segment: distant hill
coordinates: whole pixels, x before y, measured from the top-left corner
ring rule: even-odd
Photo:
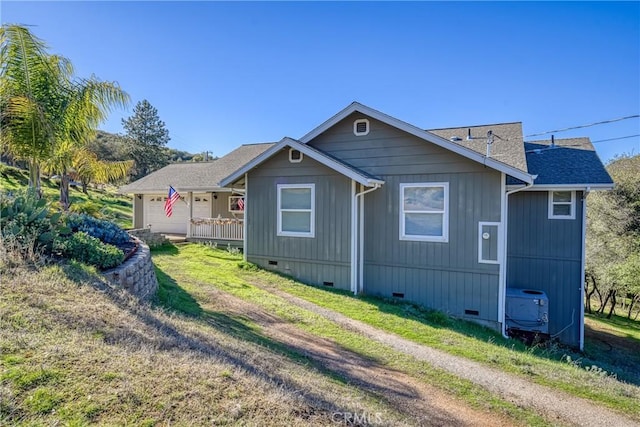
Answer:
[[[97,155],[100,159],[108,161],[118,161],[129,160],[126,144],[125,137],[121,135],[99,130],[96,137],[89,145],[89,149]],[[167,147],[165,149],[168,154],[169,159],[171,163],[182,162],[195,162],[204,161],[204,155],[201,153],[195,154]]]

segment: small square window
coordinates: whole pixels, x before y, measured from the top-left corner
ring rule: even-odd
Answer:
[[[245,208],[244,200],[244,196],[230,196],[229,199],[229,212],[234,213],[243,213]]]
[[[550,191],[548,198],[548,219],[575,219],[575,200],[576,196],[575,191]]]

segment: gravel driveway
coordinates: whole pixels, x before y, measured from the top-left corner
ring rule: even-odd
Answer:
[[[534,409],[552,421],[556,420],[560,423],[596,427],[609,426],[613,427],[640,426],[638,422],[631,420],[623,415],[589,401],[544,386],[538,385],[511,374],[410,341],[393,334],[385,332],[331,310],[324,308],[262,283],[253,283],[261,288],[277,295],[293,304],[322,316],[340,325],[431,365],[478,384],[493,393],[517,405]]]

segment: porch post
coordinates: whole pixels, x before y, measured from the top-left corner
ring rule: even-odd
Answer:
[[[192,233],[191,228],[191,221],[193,217],[193,192],[188,192],[188,212],[187,233],[185,237],[190,238]]]

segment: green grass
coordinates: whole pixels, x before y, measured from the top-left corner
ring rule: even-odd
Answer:
[[[206,299],[206,287],[211,286],[262,306],[304,329],[320,336],[330,338],[359,353],[386,360],[393,366],[396,354],[353,336],[319,317],[292,306],[281,299],[250,284],[258,281],[386,331],[394,333],[410,340],[485,364],[526,378],[537,383],[559,389],[574,395],[592,400],[640,419],[640,387],[620,381],[615,375],[617,368],[605,359],[593,359],[562,348],[528,348],[516,341],[506,340],[495,332],[472,323],[449,319],[438,314],[420,309],[416,306],[368,297],[355,297],[345,292],[302,285],[292,280],[264,271],[253,271],[236,256],[199,245],[187,245],[179,248],[178,253],[154,252],[154,259],[161,271],[170,271],[177,284],[197,300]],[[443,376],[444,380],[438,381],[441,372],[432,371],[426,374],[429,380],[461,396],[465,396],[465,391],[469,385],[455,378]],[[637,381],[637,366],[635,372],[621,372],[628,380]],[[400,364],[403,369],[414,372],[410,361],[402,360]]]
[[[74,265],[44,267],[40,270],[19,267],[2,272],[0,307],[0,425],[293,425],[335,425],[331,417],[332,412],[360,409],[382,414],[387,425],[408,425],[398,410],[315,366],[311,360],[263,334],[261,328],[249,320],[209,310],[202,304],[202,312],[179,292],[177,298],[164,299],[174,312],[145,305],[121,290],[110,290],[93,271]],[[178,283],[164,281],[164,287],[171,288]],[[183,310],[190,315],[175,314]]]
[[[212,249],[201,245],[180,245],[177,255],[173,250],[170,254],[165,249],[153,250],[154,261],[160,271],[170,272],[173,282],[204,305],[209,298],[209,289],[212,287],[263,307],[266,311],[303,330],[319,337],[329,339],[343,347],[392,369],[399,370],[427,383],[434,385],[478,408],[489,409],[498,413],[505,414],[521,423],[533,425],[545,425],[545,420],[532,411],[518,407],[489,393],[469,381],[457,377],[442,370],[434,368],[392,349],[339,326],[314,313],[292,305],[278,296],[258,288],[249,282],[257,274],[262,280],[266,274],[270,280],[287,280],[268,273],[258,272],[240,262],[241,258],[221,250]]]
[[[132,202],[130,196],[116,195],[116,188],[112,186],[107,186],[103,189],[88,187],[88,194],[83,193],[80,187],[72,187],[70,189],[70,201],[71,205],[89,202],[94,202],[99,206],[100,212],[103,217],[112,221],[123,228],[132,228]],[[28,188],[28,172],[20,169],[4,165],[0,165],[0,190],[3,192],[12,192]],[[56,206],[59,199],[59,188],[58,181],[42,177],[42,189],[44,196]]]

